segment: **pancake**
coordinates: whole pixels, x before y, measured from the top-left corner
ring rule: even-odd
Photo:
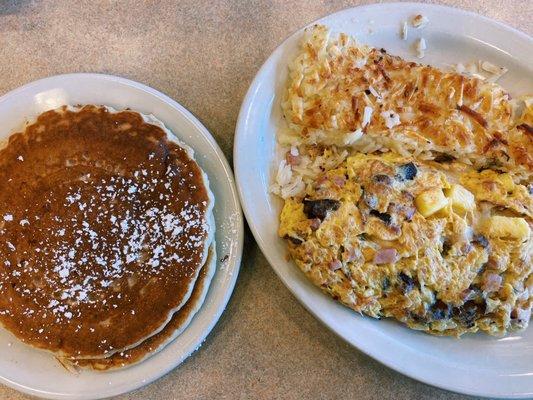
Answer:
[[[80,108],[65,107],[43,113],[23,132],[12,135],[7,146],[0,153],[0,324],[31,346],[47,350],[61,357],[78,358],[103,358],[136,346],[160,331],[189,298],[200,270],[205,263],[214,230],[210,223],[213,203],[206,176],[194,160],[192,150],[170,136],[169,132],[138,113],[129,110],[114,112],[108,108],[88,105]]]
[[[208,259],[200,272],[191,295],[186,304],[178,311],[173,316],[171,320],[162,331],[146,340],[136,347],[120,353],[116,353],[107,358],[91,360],[88,359],[71,361],[67,360],[60,361],[74,367],[78,367],[103,371],[131,366],[141,362],[162,350],[182,333],[188,326],[199,309],[202,305],[207,294],[212,277],[216,269],[216,250],[214,242],[210,248]]]

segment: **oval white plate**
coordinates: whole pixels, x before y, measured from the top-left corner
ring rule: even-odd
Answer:
[[[84,371],[77,375],[68,372],[48,354],[25,346],[7,331],[0,329],[0,382],[21,391],[41,397],[60,399],[90,399],[108,397],[134,390],[159,378],[177,366],[199,347],[219,319],[232,293],[238,274],[242,254],[243,236],[243,221],[231,170],[222,152],[209,132],[194,116],[178,103],[154,89],[133,81],[108,75],[90,74],[71,74],[51,77],[34,82],[8,93],[0,98],[0,118],[1,124],[0,139],[4,139],[15,130],[21,127],[23,122],[34,117],[40,113],[64,104],[101,104],[111,106],[117,109],[129,108],[147,114],[153,114],[159,119],[178,137],[194,149],[196,159],[209,177],[211,189],[215,197],[216,242],[219,260],[228,255],[224,263],[219,262],[204,304],[185,331],[162,351],[138,365],[122,370],[103,373]]]
[[[291,36],[276,49],[262,67],[252,84],[243,103],[238,121],[234,151],[236,177],[244,211],[252,231],[261,249],[280,278],[306,308],[332,330],[352,345],[390,367],[411,377],[439,387],[468,394],[498,397],[529,397],[533,395],[533,326],[525,332],[498,339],[481,334],[466,336],[460,339],[434,337],[408,329],[391,321],[379,321],[360,316],[331,299],[309,283],[296,266],[286,260],[286,244],[276,235],[280,202],[268,193],[275,146],[275,136],[280,117],[280,99],[287,75],[287,63],[295,54],[302,30]],[[481,59],[506,67],[510,70],[499,82],[514,94],[533,92],[533,40],[526,35],[482,16],[452,8],[410,3],[372,5],[344,10],[316,21],[329,26],[334,32],[345,32],[357,36],[359,40],[405,58],[416,60],[411,47],[415,38],[425,37],[428,48],[422,62],[438,66]],[[400,23],[419,13],[425,15],[431,22],[423,29],[410,29],[407,42],[399,39]]]

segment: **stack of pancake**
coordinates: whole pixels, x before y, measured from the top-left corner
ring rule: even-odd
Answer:
[[[66,364],[103,370],[127,366],[139,362],[160,350],[182,332],[202,305],[216,266],[214,242],[213,198],[207,177],[194,159],[193,150],[177,140],[156,118],[128,110],[118,112],[106,107],[89,105],[81,107],[65,107],[43,113],[22,132],[11,136],[7,145],[0,153],[0,324],[28,345],[49,351]]]

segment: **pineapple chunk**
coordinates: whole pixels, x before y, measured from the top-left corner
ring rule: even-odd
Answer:
[[[444,195],[443,190],[439,188],[436,188],[425,191],[416,197],[415,202],[416,207],[421,214],[425,217],[427,217],[435,213],[448,205],[448,199]]]
[[[476,207],[474,195],[464,187],[458,184],[453,184],[450,189],[445,189],[445,193],[447,197],[448,197],[452,204],[452,208],[457,212],[464,212],[474,210]]]
[[[530,227],[524,218],[499,216],[493,216],[486,220],[482,226],[482,230],[490,237],[507,238],[512,238],[524,240],[530,236]]]

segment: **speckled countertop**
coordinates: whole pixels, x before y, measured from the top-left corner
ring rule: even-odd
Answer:
[[[231,157],[235,124],[242,99],[257,70],[270,53],[288,34],[320,16],[369,1],[317,0],[298,1],[182,0],[174,1],[136,0],[126,1],[104,0],[12,1],[0,0],[0,94],[39,78],[67,72],[103,72],[127,77],[147,84],[171,96],[195,114],[213,134],[227,156]],[[394,372],[349,346],[326,329],[303,308],[281,283],[247,232],[241,272],[234,294],[223,316],[200,350],[170,374],[141,390],[120,397],[120,399],[298,399],[460,399],[466,397],[430,387]],[[532,34],[533,0],[446,0],[441,3],[468,9],[495,19]],[[0,399],[20,400],[28,397],[0,385]]]

